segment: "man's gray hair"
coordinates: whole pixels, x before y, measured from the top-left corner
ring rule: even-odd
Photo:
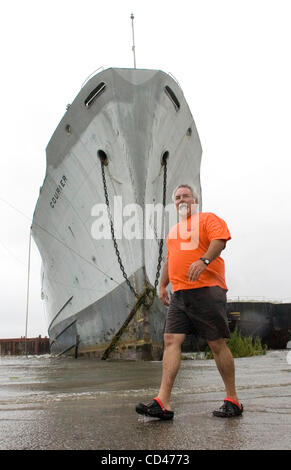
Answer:
[[[184,187],[190,189],[194,198],[194,199],[196,199],[197,204],[199,200],[197,191],[196,190],[193,186],[186,184],[179,184],[174,190],[172,194],[172,201],[175,202],[175,195],[178,189]]]

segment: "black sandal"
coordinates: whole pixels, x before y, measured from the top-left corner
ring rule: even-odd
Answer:
[[[224,401],[223,405],[217,410],[213,411],[213,416],[227,418],[239,416],[241,416],[243,412],[243,405],[235,401],[230,398],[225,398]]]
[[[158,418],[164,420],[169,420],[173,419],[174,413],[173,411],[167,410],[164,407],[160,399],[158,398],[154,398],[153,401],[146,405],[142,403],[138,403],[136,407],[136,412],[143,415],[154,418]]]

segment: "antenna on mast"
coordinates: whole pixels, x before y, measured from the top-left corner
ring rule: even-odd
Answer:
[[[134,16],[132,12],[130,19],[131,17],[132,23],[132,30],[133,44],[132,48],[134,59],[134,68],[136,68],[136,63],[135,48],[134,31]]]

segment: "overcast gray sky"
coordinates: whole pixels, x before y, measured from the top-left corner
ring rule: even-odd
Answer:
[[[228,298],[243,297],[290,300],[290,250],[289,243],[291,224],[290,208],[291,196],[290,174],[291,148],[290,130],[291,126],[290,2],[286,0],[182,0],[175,2],[160,0],[119,1],[61,0],[48,2],[11,0],[2,4],[0,21],[1,59],[1,172],[0,199],[1,221],[0,244],[0,337],[17,337],[25,334],[28,245],[31,220],[45,172],[45,147],[66,110],[66,105],[73,101],[86,78],[99,67],[133,67],[130,13],[134,12],[137,68],[159,69],[173,74],[181,86],[197,126],[203,149],[201,172],[204,211],[214,212],[227,221],[232,237],[223,256],[226,263],[226,278],[229,289]],[[47,335],[47,326],[40,297],[40,258],[36,245],[32,241],[28,336]]]

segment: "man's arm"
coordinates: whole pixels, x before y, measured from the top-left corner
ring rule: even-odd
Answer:
[[[168,260],[166,259],[163,269],[160,286],[160,299],[164,305],[169,306],[169,299],[168,292],[166,288],[169,283],[168,266]]]
[[[225,248],[226,242],[225,240],[221,239],[214,239],[216,240],[212,240],[207,250],[203,255],[203,257],[208,259],[212,261],[218,257],[223,249]],[[207,267],[202,260],[198,260],[191,264],[188,273],[189,280],[192,281],[198,280],[203,271],[207,268]]]
[[[167,287],[167,286],[169,283],[168,266],[168,260],[167,258],[164,264],[161,280],[160,286]]]
[[[212,261],[218,257],[221,253],[221,251],[225,248],[226,244],[226,241],[221,239],[214,239],[216,240],[212,240],[209,246],[207,251],[203,254],[203,257],[208,259],[211,261]]]

